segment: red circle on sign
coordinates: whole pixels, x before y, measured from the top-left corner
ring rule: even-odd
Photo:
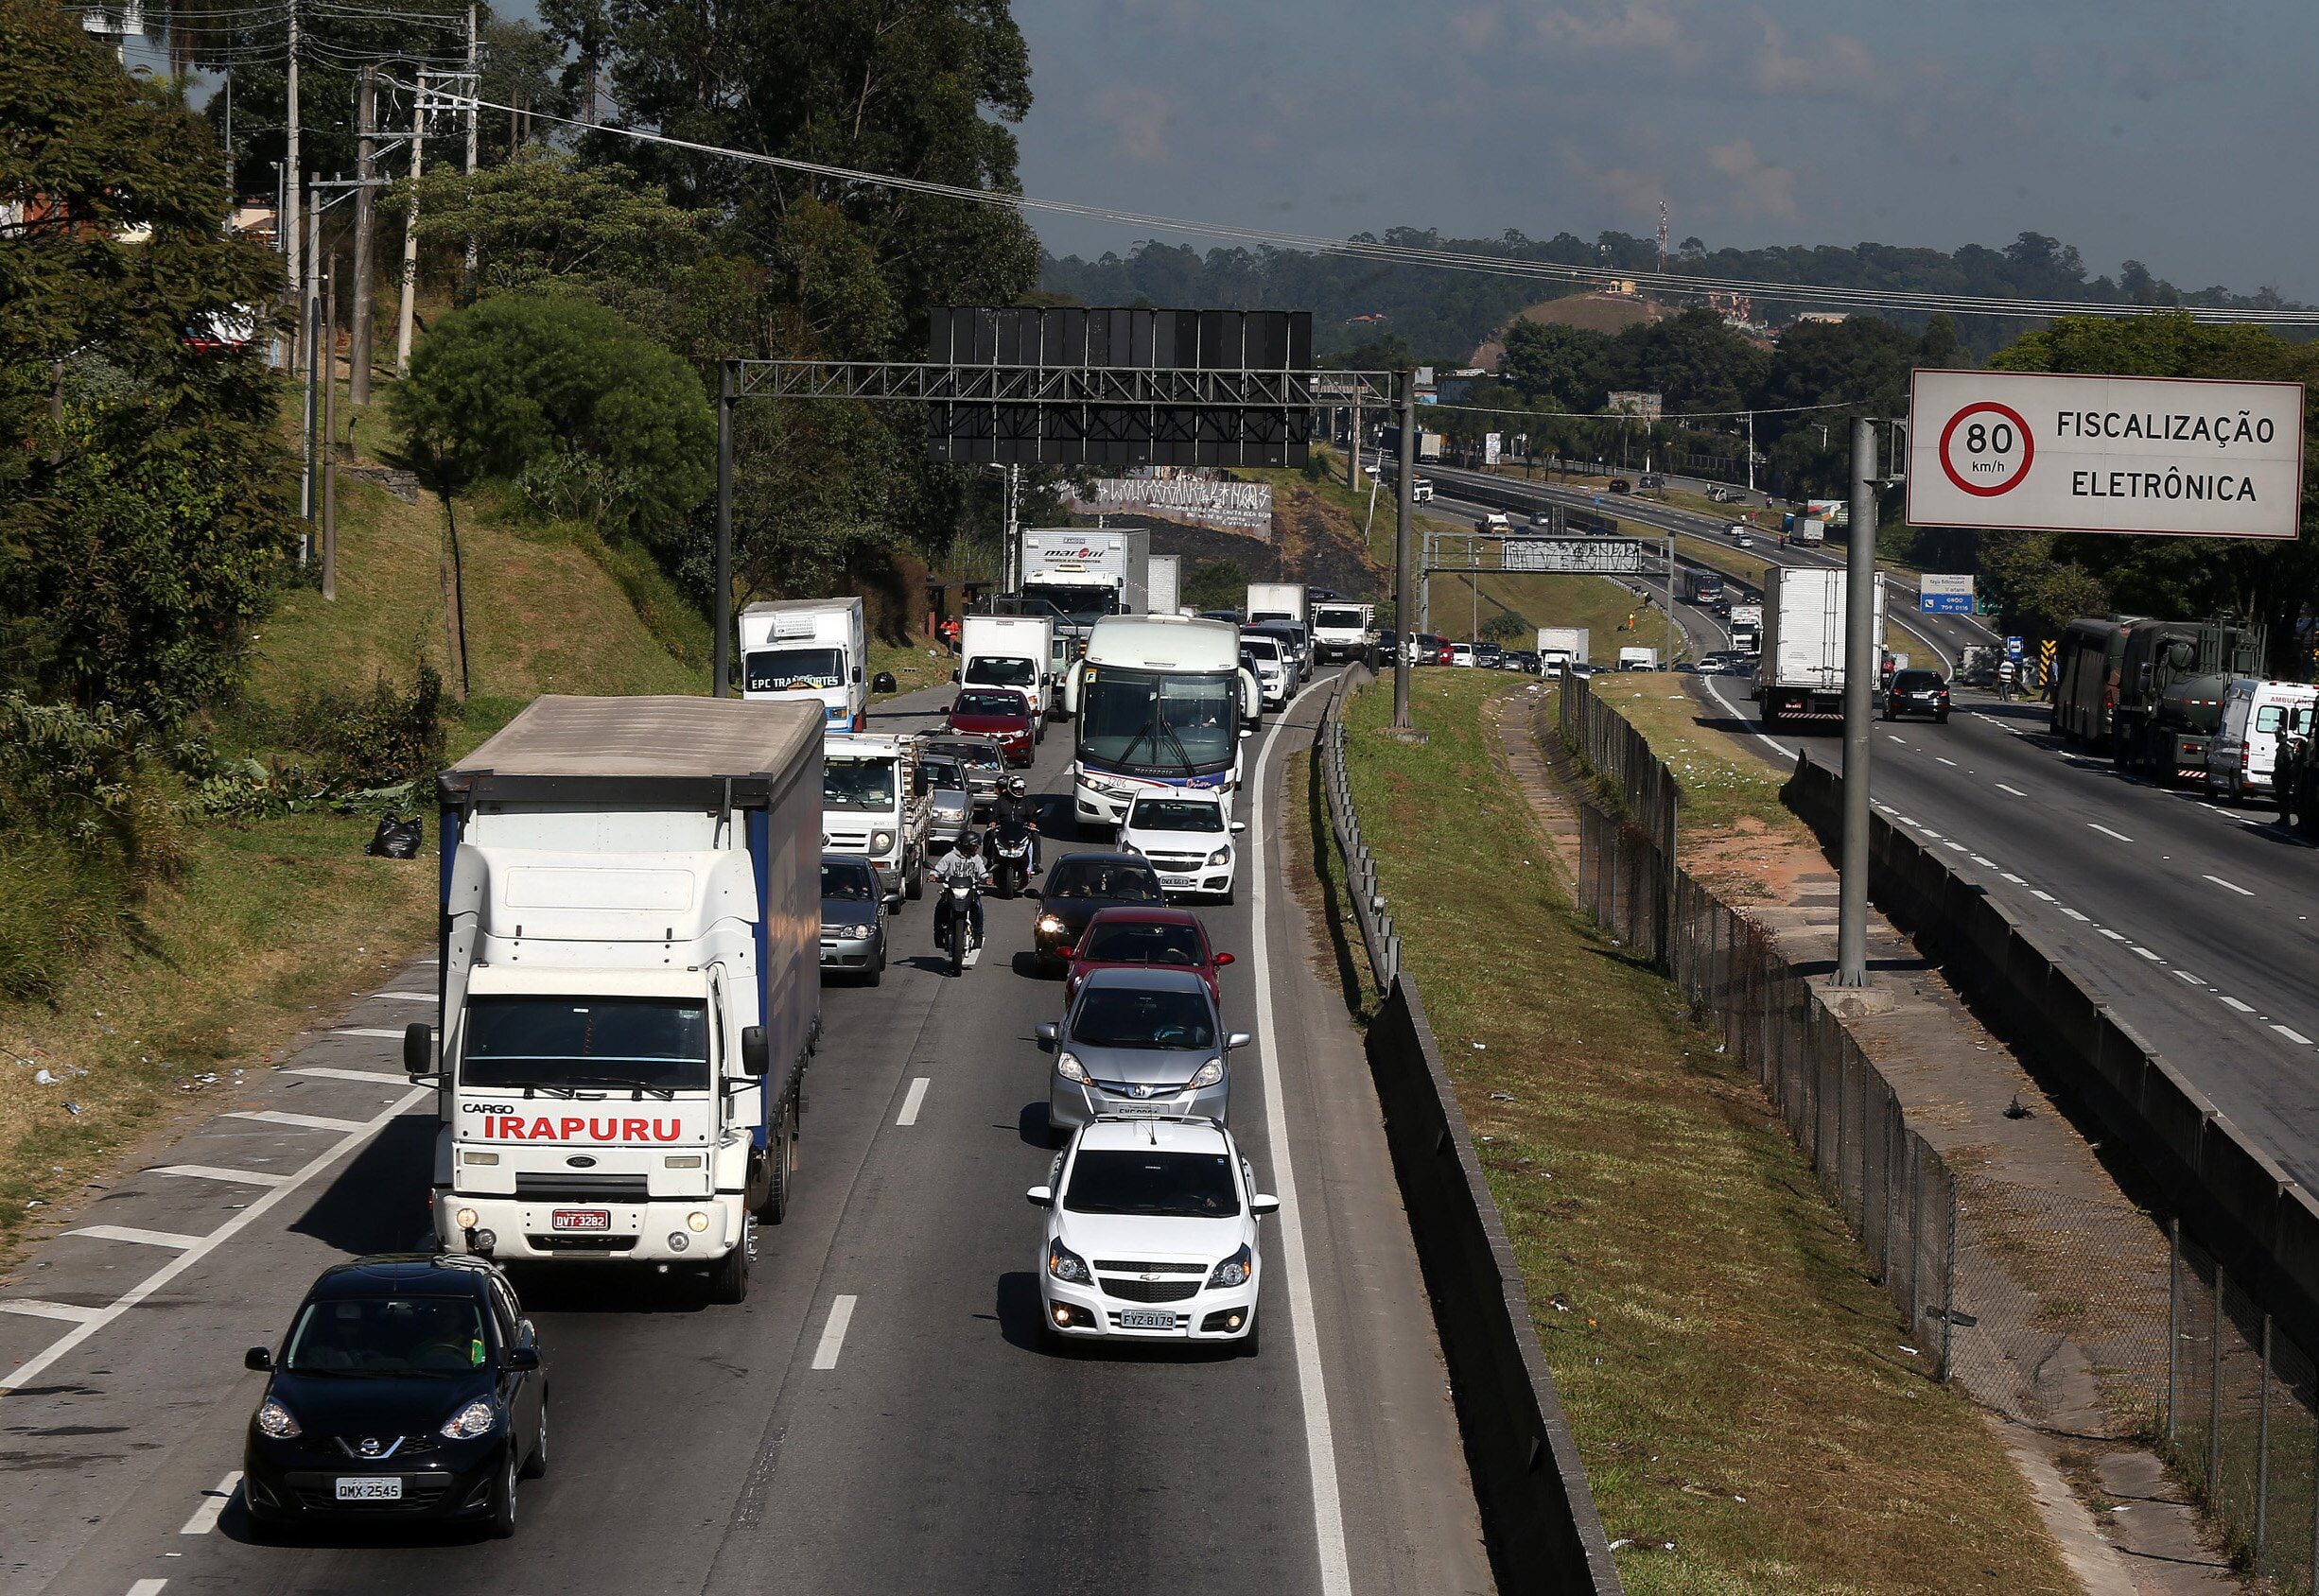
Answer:
[[[2008,492],[2025,479],[2034,457],[2033,439],[2026,423],[2017,411],[2007,406],[1994,402],[1979,402],[1959,410],[1943,430],[1938,448],[1940,462],[1945,475],[1958,489],[1976,496],[1990,497]],[[2020,438],[2023,456],[2019,470],[2003,482],[1989,486],[1977,485],[1964,479],[1952,465],[1949,454],[1951,437],[1967,417],[1983,412],[1996,413],[2012,423]]]

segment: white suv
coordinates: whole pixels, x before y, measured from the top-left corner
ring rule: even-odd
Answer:
[[[1055,1160],[1050,1186],[1033,1187],[1026,1197],[1048,1214],[1037,1260],[1043,1335],[1052,1342],[1077,1340],[1238,1342],[1244,1354],[1255,1354],[1261,1265],[1257,1220],[1279,1209],[1279,1198],[1258,1192],[1251,1170],[1228,1130],[1207,1119],[1098,1118],[1078,1130]]]
[[[1226,906],[1233,902],[1238,854],[1231,838],[1245,829],[1245,824],[1230,819],[1220,793],[1211,789],[1169,789],[1138,793],[1122,824],[1118,840],[1120,851],[1142,856],[1158,875],[1163,892],[1169,894],[1198,893],[1218,895]]]
[[[1273,638],[1243,635],[1240,650],[1252,665],[1261,690],[1264,707],[1267,712],[1283,707],[1289,700],[1295,666],[1279,641]]]

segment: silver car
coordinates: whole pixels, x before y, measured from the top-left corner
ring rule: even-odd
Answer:
[[[1195,970],[1113,967],[1094,969],[1083,979],[1064,1021],[1038,1027],[1039,1042],[1052,1050],[1049,1128],[1058,1137],[1101,1115],[1193,1116],[1226,1120],[1229,1087],[1229,1054],[1250,1041],[1247,1033],[1224,1033],[1205,980]]]
[[[936,847],[954,848],[971,826],[971,788],[963,764],[954,756],[936,754],[922,757],[917,766],[918,792],[930,799],[929,851]]]
[[[822,904],[821,909],[820,964],[824,973],[858,976],[867,986],[880,984],[887,958],[885,896],[871,861],[859,855],[824,853],[821,861]]]

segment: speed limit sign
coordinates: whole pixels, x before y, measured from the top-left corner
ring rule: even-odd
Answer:
[[[2119,377],[2101,375],[1919,370],[1912,376],[1908,479],[1908,517],[1913,525],[2288,539],[2299,531],[2303,441],[2303,390],[2301,384]]]

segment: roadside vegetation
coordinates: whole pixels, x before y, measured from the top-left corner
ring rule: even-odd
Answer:
[[[1859,1252],[1750,1076],[1724,1061],[1671,987],[1587,925],[1559,886],[1524,800],[1492,755],[1491,701],[1525,691],[1519,680],[1439,669],[1417,676],[1416,712],[1431,741],[1412,748],[1375,735],[1390,713],[1389,693],[1369,689],[1350,706],[1351,779],[1404,945],[1525,1275],[1534,1318],[1629,1588],[1640,1592],[2073,1591],[2019,1478],[1980,1416],[1960,1395],[1928,1379]]]
[[[1779,796],[1787,775],[1749,751],[1724,725],[1729,717],[1704,706],[1684,690],[1683,678],[1661,671],[1596,675],[1591,691],[1636,727],[1675,775],[1682,796],[1682,838],[1687,847],[1740,827],[1811,844],[1809,830],[1786,807]],[[1742,706],[1749,705],[1735,678],[1718,684]]]

